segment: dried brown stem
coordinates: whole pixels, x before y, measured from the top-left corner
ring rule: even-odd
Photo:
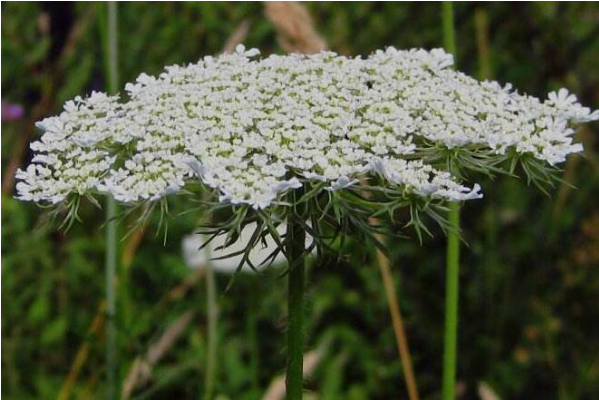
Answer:
[[[105,305],[103,301],[99,306],[96,314],[88,330],[88,338],[80,345],[70,369],[69,373],[66,378],[59,393],[58,400],[67,400],[70,396],[72,390],[78,378],[80,372],[88,357],[90,349],[90,343],[91,337],[97,334],[101,331],[105,321]]]
[[[273,23],[278,34],[277,38],[281,47],[287,52],[294,53],[310,54],[319,52],[327,49],[326,43],[318,33],[315,28],[311,17],[306,8],[300,2],[292,2],[273,1],[271,2],[264,2],[265,12],[268,19]]]
[[[235,31],[231,34],[225,43],[222,52],[223,54],[232,53],[237,45],[243,43],[247,36],[249,30],[250,24],[248,20],[243,20],[238,26]]]
[[[386,294],[388,305],[392,319],[392,323],[396,339],[398,351],[402,366],[410,400],[418,400],[419,398],[412,362],[402,317],[400,309],[388,258],[377,248],[377,260],[381,273]],[[377,239],[382,241],[382,238]]]
[[[267,391],[262,398],[262,400],[281,400],[285,399],[285,393],[286,389],[285,382],[285,377],[281,376],[277,376],[271,383]],[[316,368],[321,360],[322,359],[323,351],[319,350],[315,350],[304,354],[303,361],[303,373],[304,379],[309,377]]]
[[[168,351],[172,348],[174,344],[181,336],[193,318],[194,310],[190,310],[184,313],[167,328],[157,341],[152,344],[148,349],[145,356],[136,358],[131,367],[124,382],[121,395],[123,399],[128,399],[131,395],[136,387],[145,383],[151,378],[152,373],[152,369]]]
[[[382,277],[389,309],[391,316],[393,329],[396,339],[398,352],[404,373],[404,377],[410,400],[418,400],[419,396],[410,352],[408,344],[403,321],[390,265],[389,260],[383,252],[377,248],[376,251],[377,257],[377,261]],[[379,221],[375,218],[370,218],[368,222],[372,225],[377,225]],[[376,239],[383,243],[385,238],[378,234]],[[369,193],[366,193],[367,198]]]

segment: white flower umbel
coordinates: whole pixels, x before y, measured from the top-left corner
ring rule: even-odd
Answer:
[[[331,192],[353,189],[364,178],[380,176],[401,193],[442,200],[459,201],[480,197],[479,187],[470,188],[460,184],[439,162],[428,166],[429,158],[417,159],[427,151],[464,149],[514,157],[527,155],[552,165],[563,161],[568,154],[582,151],[582,145],[571,142],[575,123],[599,119],[599,114],[583,107],[564,88],[544,101],[517,93],[494,82],[479,82],[450,68],[454,58],[442,50],[379,50],[368,58],[351,58],[328,52],[312,55],[273,56],[252,61],[260,52],[239,46],[234,54],[205,58],[195,64],[168,67],[158,78],[142,74],[137,81],[126,85],[127,102],[95,92],[85,100],[78,98],[66,104],[63,113],[38,124],[44,132],[40,141],[30,145],[35,154],[31,165],[17,174],[19,199],[56,204],[70,196],[110,192],[121,203],[151,202],[178,191],[197,179],[220,194],[220,201],[248,205],[258,210],[268,207],[289,189],[320,182]]]

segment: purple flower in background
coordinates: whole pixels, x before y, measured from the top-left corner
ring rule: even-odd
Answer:
[[[24,110],[22,106],[17,104],[7,103],[9,102],[1,101],[1,122],[16,120],[20,119],[24,114]]]

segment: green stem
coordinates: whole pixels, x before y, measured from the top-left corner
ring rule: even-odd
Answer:
[[[442,4],[443,32],[444,46],[446,51],[454,55],[454,65],[457,58],[456,50],[457,50],[456,46],[455,31],[454,17],[453,2],[449,1],[443,1]]]
[[[106,332],[106,353],[107,375],[107,399],[116,399],[117,359],[117,334],[115,321],[116,315],[116,255],[117,237],[115,215],[116,217],[116,203],[112,197],[108,195],[106,209],[106,251],[105,255],[106,283],[106,311],[107,315]]]
[[[117,26],[118,14],[117,5],[115,1],[108,1],[108,25],[107,30],[108,74],[107,80],[108,90],[111,94],[116,94],[118,90],[118,83],[119,79],[118,72],[118,24]]]
[[[117,237],[117,223],[116,219],[117,211],[116,201],[109,194],[106,205],[106,248],[105,259],[106,289],[106,308],[107,312],[106,335],[107,392],[105,396],[109,399],[117,399],[117,383],[118,369],[117,350],[116,307],[116,275],[118,238]],[[117,37],[117,6],[115,2],[110,1],[107,8],[106,49],[107,68],[106,73],[109,93],[116,93],[118,84],[118,60]]]
[[[213,398],[214,386],[215,386],[216,366],[218,339],[217,333],[218,329],[218,308],[216,298],[216,286],[214,270],[210,260],[206,265],[206,279],[207,301],[207,354],[205,378],[205,389],[204,396],[205,400],[209,400]]]
[[[288,315],[289,313],[287,367],[286,384],[287,400],[297,400],[302,399],[303,369],[303,349],[304,329],[303,325],[304,315],[305,257],[305,232],[301,224],[296,220],[299,216],[291,215],[288,220],[286,243],[289,261],[288,290]]]
[[[449,219],[450,229],[447,240],[445,320],[442,395],[442,400],[453,400],[455,396],[457,339],[458,317],[459,281],[460,219],[460,207],[458,203],[450,203]],[[446,50],[454,56],[454,66],[457,61],[453,2],[445,1],[442,8],[444,45]]]
[[[459,248],[460,242],[458,230],[448,232],[447,245],[446,297],[445,304],[445,326],[443,368],[443,373],[442,400],[451,400],[455,398],[456,364],[457,333],[458,323],[459,274]],[[449,219],[452,229],[459,229],[459,203],[451,203],[450,208]]]

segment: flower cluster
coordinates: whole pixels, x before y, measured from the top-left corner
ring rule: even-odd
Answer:
[[[71,195],[109,193],[123,203],[154,201],[184,188],[188,183],[197,179],[220,194],[220,201],[264,209],[287,190],[322,181],[325,190],[338,191],[372,178],[379,178],[388,189],[403,194],[442,200],[459,201],[480,197],[480,186],[467,187],[441,165],[433,165],[420,155],[429,150],[467,149],[492,155],[516,157],[529,155],[550,165],[562,162],[568,154],[582,151],[582,146],[571,141],[576,123],[599,119],[599,114],[581,106],[564,88],[544,101],[514,91],[495,82],[480,82],[452,69],[453,57],[440,49],[402,51],[390,48],[376,52],[367,58],[351,58],[328,52],[307,56],[293,55],[254,59],[260,52],[239,46],[236,53],[202,59],[196,64],[168,67],[158,78],[142,74],[137,81],[126,85],[126,102],[100,93],[68,102],[60,115],[44,120],[38,125],[44,132],[40,141],[31,145],[36,154],[31,165],[17,174],[19,199],[57,204]]]

